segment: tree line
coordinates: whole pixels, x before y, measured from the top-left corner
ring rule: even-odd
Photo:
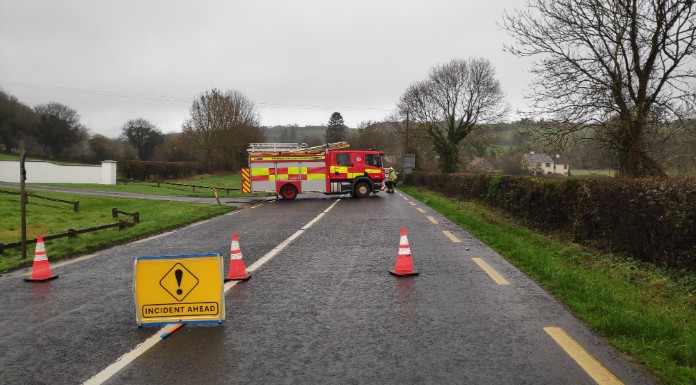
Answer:
[[[505,14],[500,25],[510,36],[514,43],[504,46],[506,51],[516,56],[536,58],[531,70],[535,79],[527,96],[533,103],[531,111],[517,112],[523,117],[514,123],[506,123],[511,112],[494,66],[487,58],[455,58],[446,63],[434,65],[424,77],[408,86],[397,102],[395,112],[379,122],[361,122],[355,130],[346,127],[339,111],[329,117],[323,137],[297,137],[297,126],[281,127],[280,141],[349,141],[354,147],[384,149],[390,162],[397,162],[400,154],[417,153],[417,167],[448,173],[466,170],[468,161],[477,157],[491,158],[505,171],[514,171],[522,149],[527,148],[552,154],[577,155],[582,163],[594,163],[593,158],[625,177],[665,176],[668,172],[693,173],[696,168],[696,72],[692,64],[696,56],[696,7],[693,0],[530,0],[526,8]],[[33,141],[46,155],[55,158],[68,155],[80,159],[125,158],[199,161],[208,169],[238,169],[244,162],[247,143],[264,141],[271,130],[260,127],[260,117],[253,102],[237,91],[212,89],[194,100],[180,134],[164,135],[146,119],[136,118],[124,123],[121,136],[116,139],[93,135],[79,121],[79,115],[69,107],[54,102],[30,108],[6,93],[0,93],[0,144],[6,152],[16,148],[18,138]],[[506,135],[515,137],[520,143],[513,145],[501,144]],[[511,126],[516,127],[513,135],[508,134]]]

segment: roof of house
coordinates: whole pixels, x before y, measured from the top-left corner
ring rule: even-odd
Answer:
[[[470,167],[492,167],[492,164],[486,159],[481,157],[478,157],[469,162]]]
[[[524,155],[532,162],[535,163],[551,163],[554,161],[552,157],[547,154],[541,154],[533,153],[535,154],[533,154],[529,153]]]

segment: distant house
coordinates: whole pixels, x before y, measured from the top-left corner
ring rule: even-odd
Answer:
[[[486,173],[493,172],[494,168],[492,164],[486,159],[481,157],[477,157],[472,160],[468,163],[468,167],[471,172]]]
[[[532,175],[555,175],[553,174],[568,176],[570,169],[569,162],[558,154],[553,157],[547,154],[537,154],[533,151],[524,155],[522,159],[522,169],[527,171]]]

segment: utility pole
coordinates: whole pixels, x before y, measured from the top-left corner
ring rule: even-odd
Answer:
[[[410,149],[409,134],[409,110],[406,110],[406,136],[406,149],[404,150],[408,151]]]
[[[25,144],[24,140],[20,140],[20,191],[21,213],[21,246],[22,260],[27,259],[26,246],[26,206],[27,198],[25,186],[26,174],[25,161],[26,155],[25,148]]]

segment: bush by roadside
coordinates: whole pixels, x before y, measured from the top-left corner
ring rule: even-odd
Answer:
[[[611,251],[625,253],[638,259],[651,262],[665,267],[696,269],[696,180],[688,178],[650,179],[624,179],[612,178],[590,179],[550,179],[520,176],[504,176],[484,174],[436,174],[414,173],[409,180],[413,185],[427,187],[453,198],[478,201],[502,210],[512,217],[545,231],[559,231],[569,235],[575,241],[595,244]]]
[[[601,253],[574,243],[561,241],[534,232],[501,215],[501,210],[492,210],[478,203],[450,198],[423,188],[400,186],[403,191],[413,196],[459,225],[485,243],[569,306],[575,314],[605,338],[617,349],[633,357],[637,363],[645,366],[666,385],[690,385],[696,383],[696,272],[670,270],[647,263]]]

